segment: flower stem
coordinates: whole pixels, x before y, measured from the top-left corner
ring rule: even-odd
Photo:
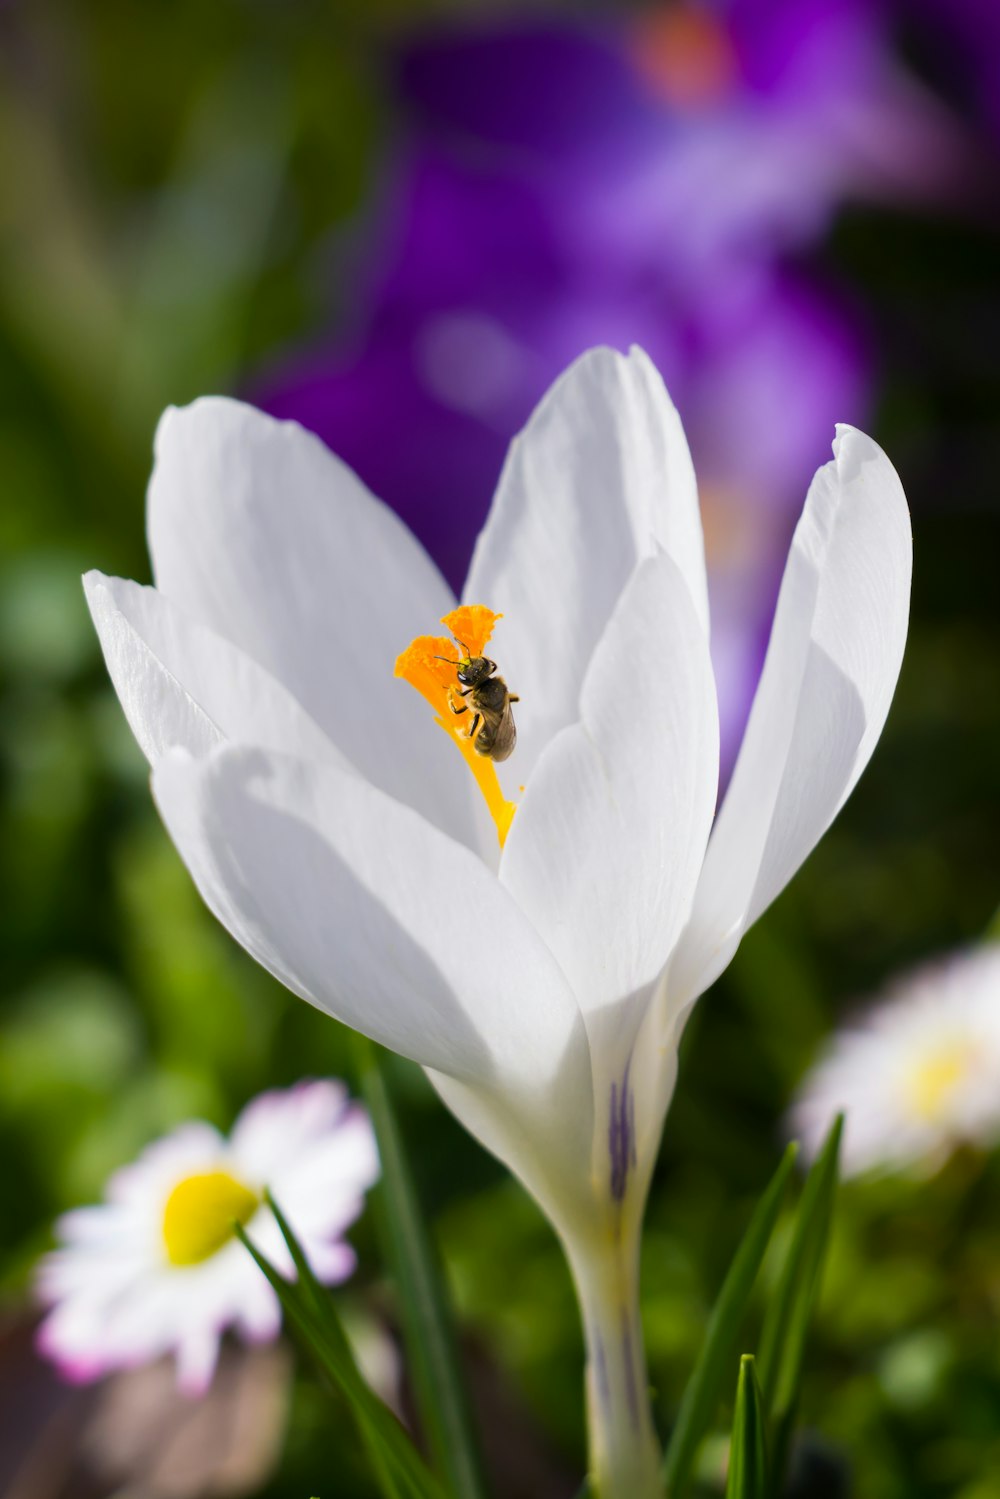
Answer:
[[[623,1238],[613,1235],[570,1248],[569,1257],[581,1309],[587,1353],[586,1394],[588,1416],[590,1485],[596,1499],[661,1499],[660,1452],[651,1417],[646,1369],[638,1303],[638,1233]]]

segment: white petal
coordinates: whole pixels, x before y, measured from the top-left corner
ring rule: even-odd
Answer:
[[[472,796],[454,768],[453,750],[416,693],[392,674],[396,657],[416,635],[433,631],[454,600],[434,564],[394,513],[371,496],[357,477],[316,439],[293,422],[279,423],[236,401],[212,397],[164,414],[156,438],[156,462],[149,490],[149,541],[157,587],[189,616],[200,620],[249,654],[283,684],[354,765],[383,790],[423,810],[438,825],[471,844]]]
[[[337,1134],[306,1149],[299,1160],[273,1178],[273,1191],[279,1203],[287,1203],[287,1211],[307,1231],[329,1237],[342,1234],[364,1209],[364,1193],[379,1179],[380,1165],[373,1128],[366,1112],[355,1104],[348,1112]]]
[[[326,1243],[319,1240],[311,1240],[307,1237],[303,1243],[303,1248],[314,1274],[320,1282],[326,1285],[340,1284],[352,1275],[357,1265],[357,1255],[350,1245],[342,1242]]]
[[[780,593],[766,661],[733,777],[711,838],[693,915],[671,970],[672,1002],[682,1007],[708,986],[729,961],[743,932],[779,893],[832,821],[864,769],[884,725],[901,664],[908,617],[912,553],[909,516],[898,476],[878,446],[855,428],[841,426],[834,444],[834,459],[817,472],[794,538]]]
[[[234,1159],[253,1181],[267,1185],[283,1167],[293,1166],[304,1150],[335,1133],[350,1104],[347,1088],[343,1083],[328,1079],[300,1083],[292,1088],[270,1090],[257,1096],[241,1112],[230,1133],[229,1148]]]
[[[365,1191],[379,1178],[379,1160],[371,1122],[364,1108],[350,1101],[344,1085],[325,1079],[259,1095],[243,1112],[233,1129],[229,1149],[238,1177],[257,1187],[267,1186],[301,1235],[319,1234],[329,1238],[343,1232],[362,1210]]]
[[[280,1330],[282,1314],[280,1304],[274,1291],[261,1273],[252,1291],[248,1285],[241,1298],[241,1305],[236,1315],[235,1324],[246,1339],[255,1343],[269,1342],[276,1338]],[[332,1247],[339,1251],[347,1248],[338,1244]]]
[[[239,649],[207,627],[191,620],[155,589],[92,572],[84,577],[85,593],[102,646],[108,670],[134,734],[147,758],[153,763],[171,748],[179,747],[198,757],[227,739],[347,764],[342,755],[282,684]]]
[[[550,953],[512,900],[476,856],[432,828],[420,816],[338,768],[227,746],[199,762],[175,753],[155,768],[152,787],[162,815],[206,902],[239,942],[293,991],[354,1027],[419,1062],[492,1087],[548,1088],[578,1048],[582,1026],[576,1002]]]
[[[591,660],[580,694],[577,722],[563,730],[544,751],[513,823],[501,861],[500,877],[556,955],[586,1016],[627,999],[656,980],[689,915],[714,811],[718,776],[718,725],[708,644],[679,570],[667,555],[641,562],[628,583]]]
[[[176,1351],[178,1385],[184,1394],[194,1398],[203,1395],[211,1384],[218,1357],[220,1340],[218,1331],[211,1325],[200,1320],[182,1328],[178,1336]]]
[[[563,730],[543,752],[507,840],[499,874],[560,961],[583,1009],[590,1039],[595,1095],[594,1173],[621,1199],[633,1163],[634,1129],[661,1111],[658,1098],[637,1097],[637,1083],[653,1075],[632,1065],[635,1039],[655,984],[689,916],[715,808],[718,773],[718,723],[708,643],[679,569],[665,554],[639,564],[593,655],[581,692],[578,723]]]
[[[524,782],[549,738],[576,718],[580,688],[589,658],[637,561],[662,549],[673,557],[685,579],[697,615],[708,632],[708,610],[703,547],[693,468],[678,416],[652,363],[636,348],[627,358],[605,348],[586,354],[554,385],[510,450],[490,516],[477,545],[463,597],[505,613],[496,638],[495,653],[511,690],[519,694],[517,759],[503,776],[513,784]]]

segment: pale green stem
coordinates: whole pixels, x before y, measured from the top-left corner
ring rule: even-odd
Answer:
[[[621,1238],[613,1232],[567,1247],[582,1314],[587,1354],[586,1384],[589,1442],[589,1476],[595,1499],[661,1499],[660,1452],[651,1417],[648,1384],[638,1304],[638,1231]]]

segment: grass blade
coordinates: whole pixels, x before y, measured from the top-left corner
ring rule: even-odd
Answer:
[[[777,1291],[769,1307],[761,1339],[760,1356],[760,1380],[764,1394],[765,1413],[772,1430],[772,1480],[777,1489],[781,1482],[797,1403],[810,1321],[818,1293],[829,1235],[838,1176],[839,1150],[844,1116],[838,1115],[805,1182],[793,1236]]]
[[[265,1201],[273,1214],[294,1264],[297,1280],[288,1289],[298,1291],[303,1302],[316,1318],[325,1336],[342,1360],[353,1362],[353,1354],[329,1291],[318,1282],[303,1250],[281,1208],[269,1191],[265,1191]]]
[[[755,1372],[753,1355],[744,1355],[741,1359],[732,1431],[726,1499],[767,1499],[767,1467],[764,1423],[761,1392]]]
[[[305,1276],[301,1282],[287,1282],[239,1227],[239,1237],[277,1293],[289,1325],[313,1357],[325,1377],[345,1399],[355,1419],[374,1470],[386,1499],[447,1499],[442,1488],[419,1455],[398,1420],[370,1388],[357,1367],[331,1298],[318,1286],[286,1221],[279,1217],[279,1223],[297,1266],[305,1266]],[[319,1309],[317,1293],[324,1294],[326,1305]]]
[[[683,1492],[699,1444],[708,1429],[727,1380],[734,1345],[747,1303],[777,1220],[787,1183],[797,1155],[797,1145],[788,1146],[776,1171],[756,1207],[717,1298],[696,1367],[687,1385],[665,1457],[664,1479],[668,1494],[674,1499]]]
[[[377,1048],[360,1035],[356,1040],[360,1086],[375,1129],[382,1165],[382,1178],[373,1195],[384,1244],[384,1251],[398,1291],[407,1353],[419,1414],[435,1463],[455,1499],[485,1499],[486,1488],[459,1361],[453,1323],[439,1259],[418,1200],[410,1165]]]

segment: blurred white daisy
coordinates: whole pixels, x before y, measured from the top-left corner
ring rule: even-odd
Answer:
[[[378,1178],[378,1156],[369,1117],[338,1082],[323,1080],[263,1094],[244,1108],[227,1139],[206,1122],[186,1123],[110,1178],[103,1203],[68,1213],[56,1225],[61,1244],[40,1266],[38,1284],[42,1300],[51,1307],[38,1332],[38,1347],[71,1381],[89,1381],[117,1368],[140,1366],[170,1352],[176,1355],[179,1386],[188,1393],[201,1394],[211,1383],[223,1330],[231,1327],[249,1341],[269,1341],[280,1328],[280,1307],[274,1292],[233,1231],[236,1221],[282,1273],[292,1274],[292,1265],[274,1217],[263,1198],[267,1188],[292,1225],[318,1278],[329,1285],[345,1280],[355,1267],[355,1254],[341,1236],[362,1210],[364,1193]]]
[[[883,1001],[855,1018],[831,1039],[824,1054],[804,1080],[790,1114],[789,1132],[800,1139],[808,1153],[815,1154],[836,1112],[846,1111],[842,1165],[846,1175],[873,1169],[936,1169],[959,1142],[991,1144],[1000,1139],[1000,944],[994,943],[924,966],[892,985]]]

